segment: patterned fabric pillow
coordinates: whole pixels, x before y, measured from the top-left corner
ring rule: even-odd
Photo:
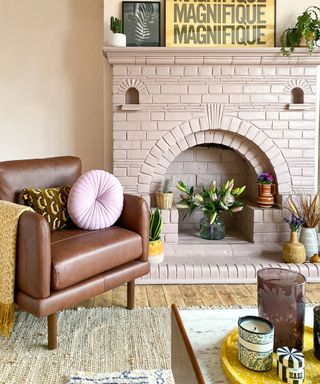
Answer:
[[[67,201],[71,186],[62,186],[60,187],[55,187],[43,189],[39,189],[27,188],[23,189],[18,198],[18,203],[24,205],[28,206],[34,209],[34,211],[44,216],[48,223],[51,230],[52,231],[58,230],[64,228],[71,223],[71,220],[67,210]]]

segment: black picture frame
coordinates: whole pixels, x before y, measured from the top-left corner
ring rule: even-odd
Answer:
[[[126,36],[127,42],[127,46],[141,46],[148,47],[161,45],[161,35],[160,31],[161,21],[161,6],[160,1],[122,1],[122,8],[123,32]]]

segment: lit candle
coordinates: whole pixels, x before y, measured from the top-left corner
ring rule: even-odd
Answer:
[[[272,368],[272,362],[274,329],[272,324],[267,320],[263,318],[254,316],[247,316],[239,318],[238,324],[239,342],[239,359],[242,365],[250,369],[257,371],[266,371]]]
[[[271,331],[272,329],[272,327],[267,323],[266,323],[264,319],[258,318],[254,318],[252,319],[243,321],[241,324],[242,328],[246,330],[251,332],[262,333],[267,333]]]

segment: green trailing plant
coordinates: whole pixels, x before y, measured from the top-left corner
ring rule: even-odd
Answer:
[[[161,214],[158,208],[157,208],[153,211],[155,212],[150,212],[150,229],[149,240],[151,241],[155,241],[160,239],[161,229],[162,231],[162,226],[163,222]]]
[[[281,36],[280,43],[281,41],[281,51],[284,56],[289,56],[293,52],[295,48],[299,46],[304,37],[310,55],[316,46],[320,46],[320,7],[316,6],[309,6],[297,19],[296,25],[292,28],[286,29]]]
[[[161,191],[163,193],[172,193],[171,189],[172,187],[172,179],[170,178],[168,178],[164,180]]]
[[[110,30],[114,33],[122,33],[122,21],[119,19],[112,16],[110,19]]]

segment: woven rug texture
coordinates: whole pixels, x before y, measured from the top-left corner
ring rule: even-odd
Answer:
[[[47,348],[47,323],[46,318],[40,319],[23,312],[17,312],[14,330],[9,340],[0,336],[0,384],[56,384],[65,383],[72,373],[81,371],[88,372],[93,374],[129,370],[145,370],[170,369],[170,308],[146,308],[130,310],[118,308],[96,308],[93,309],[65,310],[59,314],[58,327],[58,348],[50,352]]]

